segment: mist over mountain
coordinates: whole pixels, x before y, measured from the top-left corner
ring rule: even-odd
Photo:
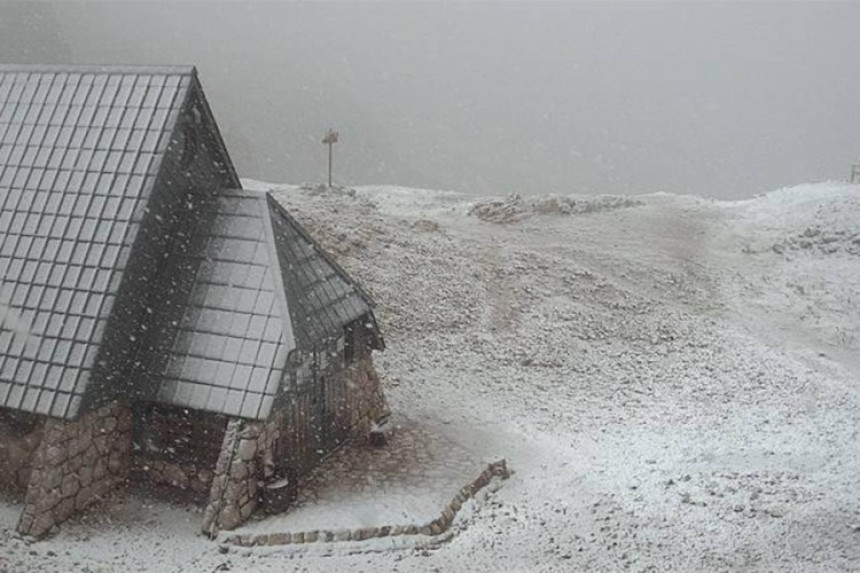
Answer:
[[[860,48],[860,3],[509,3],[432,3],[82,2],[0,3],[0,58],[7,62],[194,63],[241,176],[287,182],[322,181],[326,172],[326,153],[320,139],[330,125],[341,133],[335,152],[335,182],[346,184],[394,184],[478,193],[641,193],[661,190],[725,198],[743,197],[793,183],[846,177],[849,163],[860,163],[860,115],[855,112],[860,83],[853,61]]]

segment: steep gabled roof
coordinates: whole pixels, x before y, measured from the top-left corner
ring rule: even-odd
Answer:
[[[165,360],[141,361],[142,367],[150,369],[136,386],[158,388],[152,399],[169,404],[258,419],[267,419],[286,369],[289,352],[296,348],[312,349],[342,335],[346,326],[362,316],[373,323],[370,299],[270,195],[251,191],[219,191],[212,202],[197,208],[188,246],[174,250],[166,264],[178,275],[187,274],[193,283],[179,309],[163,311],[167,313],[151,336],[164,342]]]
[[[62,417],[76,416],[96,363],[136,237],[147,214],[149,198],[191,86],[197,83],[193,67],[0,66],[0,270],[0,406]]]
[[[251,418],[266,418],[278,389],[289,351],[295,347],[290,322],[284,320],[279,279],[267,236],[265,204],[261,194],[243,191],[221,191],[209,202],[196,208],[189,246],[171,252],[167,265],[177,273],[188,273],[193,283],[180,308],[168,313],[172,315],[153,336],[162,339],[167,356],[166,360],[146,361],[141,365],[150,368],[157,364],[157,370],[148,372],[148,381],[139,381],[138,386],[152,384],[156,389],[154,401]]]
[[[353,321],[370,313],[374,304],[371,298],[277,201],[271,194],[267,192],[266,199],[273,234],[272,242],[277,258],[287,300],[287,307],[299,347],[312,348],[318,341],[340,336],[344,327]],[[381,346],[381,337],[376,333],[375,339]],[[376,332],[375,321],[371,327]]]

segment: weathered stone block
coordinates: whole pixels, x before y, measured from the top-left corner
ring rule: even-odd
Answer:
[[[34,510],[34,514],[40,514],[49,511],[58,505],[62,498],[61,492],[59,488],[44,489],[40,488],[38,497],[36,501],[33,505]]]
[[[85,449],[81,455],[84,465],[92,465],[98,459],[100,455],[94,443],[91,442],[89,446]]]
[[[46,463],[50,465],[59,465],[67,458],[68,454],[66,450],[60,446],[51,444],[47,448],[45,454]]]
[[[240,459],[244,461],[249,461],[253,459],[256,454],[257,449],[257,445],[255,440],[249,439],[242,439],[239,444],[237,453]]]
[[[98,435],[93,438],[93,443],[95,447],[96,452],[100,455],[105,455],[109,450],[109,445],[108,436],[104,435]]]
[[[281,532],[279,533],[272,533],[268,535],[267,542],[268,545],[286,545],[291,543],[291,533],[285,533]]]
[[[215,522],[219,512],[218,508],[213,503],[209,503],[204,510],[202,524],[202,532],[211,536],[217,535],[217,527],[215,527]]]
[[[255,423],[247,423],[239,430],[238,434],[239,438],[244,439],[251,440],[255,440],[262,434],[262,429],[260,425]]]
[[[240,506],[239,510],[239,514],[242,520],[243,521],[247,520],[250,516],[253,511],[255,505],[249,498],[244,504]]]
[[[237,507],[231,503],[221,508],[218,518],[218,524],[222,530],[231,530],[238,526],[242,521]]]
[[[165,467],[163,479],[173,486],[182,489],[187,489],[190,485],[190,480],[179,464],[169,464]]]
[[[81,486],[85,487],[91,484],[93,480],[93,468],[89,466],[82,466],[78,472],[78,476],[79,480]]]
[[[352,531],[347,529],[342,529],[334,532],[334,540],[339,542],[348,541],[352,540]]]
[[[107,465],[103,458],[98,458],[95,462],[93,469],[93,477],[94,481],[102,480],[107,473]]]
[[[231,468],[231,479],[235,481],[243,481],[247,479],[250,474],[250,472],[247,461],[235,460]]]
[[[117,451],[112,451],[108,457],[108,473],[114,476],[123,477],[128,476],[131,466],[131,460],[129,456],[124,455]]]
[[[79,511],[86,507],[90,502],[93,498],[93,492],[92,487],[88,486],[80,489],[75,497],[75,508]]]
[[[44,437],[47,444],[56,444],[62,441],[64,437],[62,422],[50,420],[45,424]]]
[[[304,543],[313,543],[317,541],[319,537],[318,531],[314,530],[312,531],[308,531],[304,533]]]
[[[53,517],[48,511],[35,517],[29,531],[23,532],[36,537],[40,537],[44,535],[55,525],[55,521]]]
[[[54,466],[50,466],[43,470],[38,477],[42,479],[40,485],[47,488],[57,488],[61,487],[63,479],[63,473],[62,466],[58,465]]]
[[[24,534],[28,534],[32,527],[33,523],[33,516],[25,511],[21,516],[17,525],[16,530],[20,533]]]
[[[213,478],[210,490],[210,501],[214,502],[219,501],[221,497],[227,482],[227,477],[223,475],[217,475],[213,477]]]
[[[63,497],[66,498],[72,497],[80,490],[80,485],[79,478],[77,474],[70,474],[63,479],[61,492]]]
[[[73,514],[75,510],[75,497],[70,497],[62,500],[54,510],[53,515],[56,523],[59,523],[63,521]]]
[[[359,541],[369,539],[378,536],[378,528],[374,527],[368,527],[359,529],[353,532],[353,540]]]
[[[199,469],[196,475],[196,480],[204,484],[208,487],[212,483],[214,475],[212,471],[208,469],[202,468],[204,469]]]

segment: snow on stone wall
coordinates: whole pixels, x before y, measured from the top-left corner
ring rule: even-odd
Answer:
[[[47,533],[74,513],[99,500],[105,494],[127,478],[131,467],[132,435],[132,415],[130,405],[115,401],[100,408],[82,415],[75,421],[66,421],[52,418],[45,420],[42,440],[33,454],[32,468],[23,511],[17,528],[20,533],[38,537]]]

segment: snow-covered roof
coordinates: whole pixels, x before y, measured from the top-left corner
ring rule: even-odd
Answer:
[[[0,66],[0,359],[0,406],[68,419],[113,397],[152,400],[252,418],[267,417],[291,349],[312,346],[342,333],[345,325],[369,313],[372,302],[272,197],[242,190],[193,67]],[[368,319],[377,345],[382,343],[371,314]]]
[[[0,406],[59,417],[75,417],[90,386],[118,387],[141,326],[135,314],[157,266],[153,253],[164,246],[151,238],[168,225],[169,197],[176,189],[165,190],[158,201],[152,201],[157,181],[175,177],[162,160],[169,152],[181,156],[174,163],[185,162],[202,143],[186,139],[188,121],[179,121],[191,105],[211,116],[201,91],[196,98],[188,97],[200,87],[193,67],[75,66],[38,66],[0,65],[0,330]],[[219,168],[225,181],[238,181],[224,150]],[[208,145],[224,148],[217,132]]]
[[[153,330],[153,337],[166,341],[166,360],[144,360],[141,367],[149,369],[140,384],[156,386],[155,401],[232,415],[265,419],[269,414],[287,364],[288,353],[295,348],[313,348],[331,337],[339,337],[350,322],[370,313],[372,303],[343,270],[331,260],[296,221],[269,194],[240,190],[222,190],[214,194],[211,200],[195,209],[188,247],[174,251],[166,263],[174,275],[193,275],[193,283],[179,310],[162,321],[162,328]]]

